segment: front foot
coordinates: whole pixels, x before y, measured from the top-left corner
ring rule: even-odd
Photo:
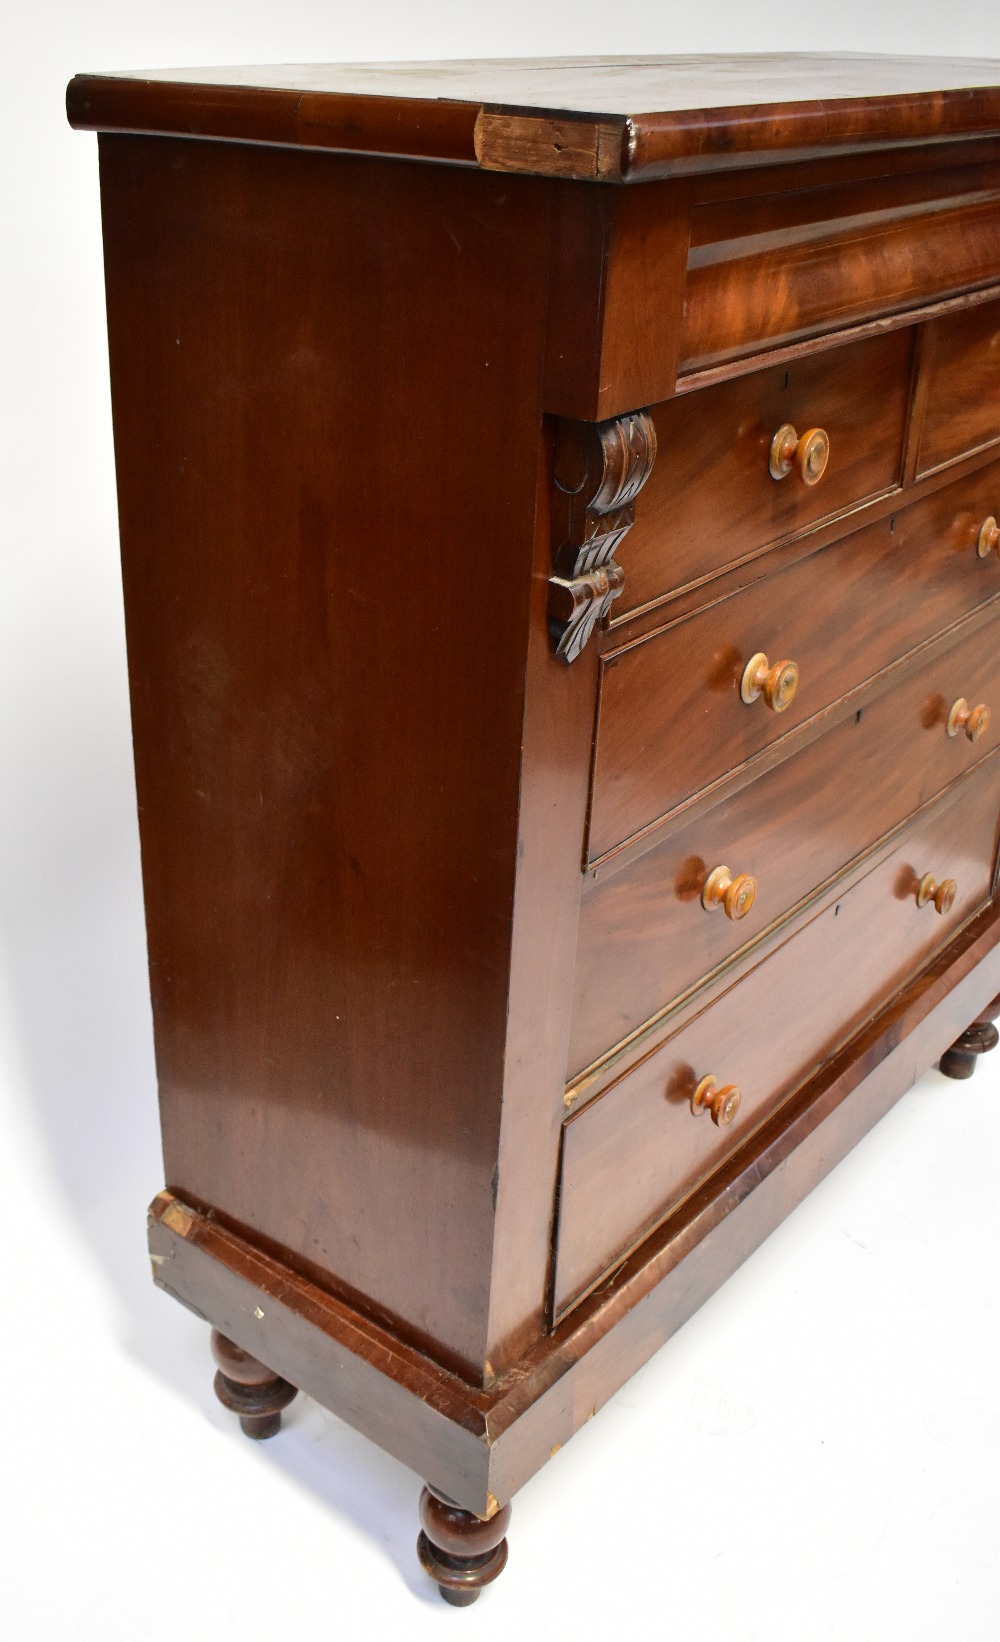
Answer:
[[[1000,997],[997,997],[942,1056],[938,1067],[943,1074],[954,1079],[964,1080],[972,1077],[979,1056],[994,1049],[1000,1041],[1000,1034],[993,1022],[1000,1013]]]
[[[420,1497],[420,1517],[423,1531],[419,1534],[417,1550],[424,1571],[436,1582],[444,1600],[455,1606],[470,1606],[478,1597],[481,1589],[499,1576],[507,1561],[507,1542],[505,1536],[511,1515],[510,1504],[503,1507],[487,1520],[457,1506],[446,1497],[425,1486]]]
[[[281,1425],[281,1412],[298,1395],[295,1388],[214,1328],[211,1335],[211,1350],[219,1369],[214,1382],[215,1393],[225,1407],[239,1416],[241,1428],[245,1435],[255,1440],[264,1440],[277,1434]]]

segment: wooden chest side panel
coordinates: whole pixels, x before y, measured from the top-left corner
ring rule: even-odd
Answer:
[[[110,335],[138,793],[167,1182],[324,1282],[332,1282],[464,1370],[480,1372],[487,1322],[516,852],[519,762],[535,500],[544,298],[545,185],[471,173],[230,145],[116,137],[101,139]]]

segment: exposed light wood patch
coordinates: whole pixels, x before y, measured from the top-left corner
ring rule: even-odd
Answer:
[[[622,117],[596,120],[546,115],[518,115],[482,108],[477,119],[474,136],[476,157],[483,169],[580,179],[609,181],[621,179],[623,144],[627,123]]]

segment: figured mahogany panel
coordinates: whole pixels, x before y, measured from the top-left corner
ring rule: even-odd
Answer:
[[[946,732],[950,709],[959,698],[990,705],[1000,714],[1000,620],[994,616],[971,634],[964,633],[889,691],[723,802],[674,831],[633,862],[587,886],[581,913],[570,1073],[577,1074],[661,1012],[708,973],[759,938],[782,917],[985,755],[997,740],[1000,715],[979,742]],[[706,911],[701,899],[709,873],[721,865],[756,880],[756,898],[744,916],[732,920],[720,905]]]
[[[984,517],[1000,514],[1000,467],[990,466],[703,609],[699,613],[603,658],[588,851],[592,862],[804,724],[883,669],[1000,592],[1000,553],[980,557],[977,549]],[[773,708],[763,694],[749,705],[741,696],[742,675],[756,653],[765,653],[773,665],[789,658],[798,668],[798,684],[788,705]]]
[[[811,237],[823,228],[854,225],[859,217],[872,218],[881,213],[887,222],[908,213],[931,211],[972,196],[995,194],[1000,188],[1000,166],[996,150],[990,155],[981,146],[955,145],[937,152],[938,165],[929,164],[926,150],[911,157],[870,154],[871,170],[866,171],[860,158],[799,165],[778,180],[773,172],[748,173],[738,178],[703,180],[692,186],[696,201],[690,223],[690,249],[710,258],[719,254],[720,247],[766,234]],[[655,191],[646,190],[642,197],[655,198]]]
[[[542,187],[464,171],[222,143],[108,136],[101,141],[109,319],[128,642],[155,1033],[168,1184],[479,1379],[485,1372],[498,1196],[497,1166],[507,1033],[539,443],[547,204]],[[489,597],[489,643],[475,617],[477,570],[502,564]],[[542,1198],[534,1277],[541,1305],[548,1207]]]
[[[926,391],[916,467],[923,474],[980,446],[1000,440],[1000,301],[933,321],[926,326],[924,371]]]
[[[658,457],[622,556],[626,585],[612,612],[615,622],[681,588],[710,577],[829,516],[843,512],[899,483],[911,370],[912,332],[899,331],[773,368],[654,407]],[[820,427],[830,436],[830,459],[820,482],[808,486],[795,471],[779,481],[769,471],[770,447],[777,430],[789,423],[801,434]]]
[[[991,890],[1000,799],[1000,761],[994,754],[905,835],[879,866],[775,951],[678,1034],[566,1122],[562,1167],[555,1284],[555,1312],[563,1312],[622,1254],[657,1223],[841,1043],[988,899]],[[708,1110],[693,1110],[695,1089],[708,1075],[737,1090],[738,1108],[729,1123],[715,1124]],[[930,902],[918,905],[918,884],[927,872],[958,884],[953,900],[942,916]]]
[[[892,204],[831,223],[821,216],[815,223],[783,227],[779,219],[771,226],[742,234],[738,207],[724,241],[691,247],[679,351],[680,373],[697,370],[774,345],[836,329],[996,281],[1000,267],[1000,192],[994,187],[919,208]]]

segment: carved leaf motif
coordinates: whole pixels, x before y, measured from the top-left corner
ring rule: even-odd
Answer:
[[[650,474],[656,452],[655,428],[648,411],[638,411],[601,423],[559,422],[554,455],[553,564],[548,609],[550,631],[556,656],[568,663],[576,658],[624,585],[624,573],[613,556],[634,521],[634,501]]]

